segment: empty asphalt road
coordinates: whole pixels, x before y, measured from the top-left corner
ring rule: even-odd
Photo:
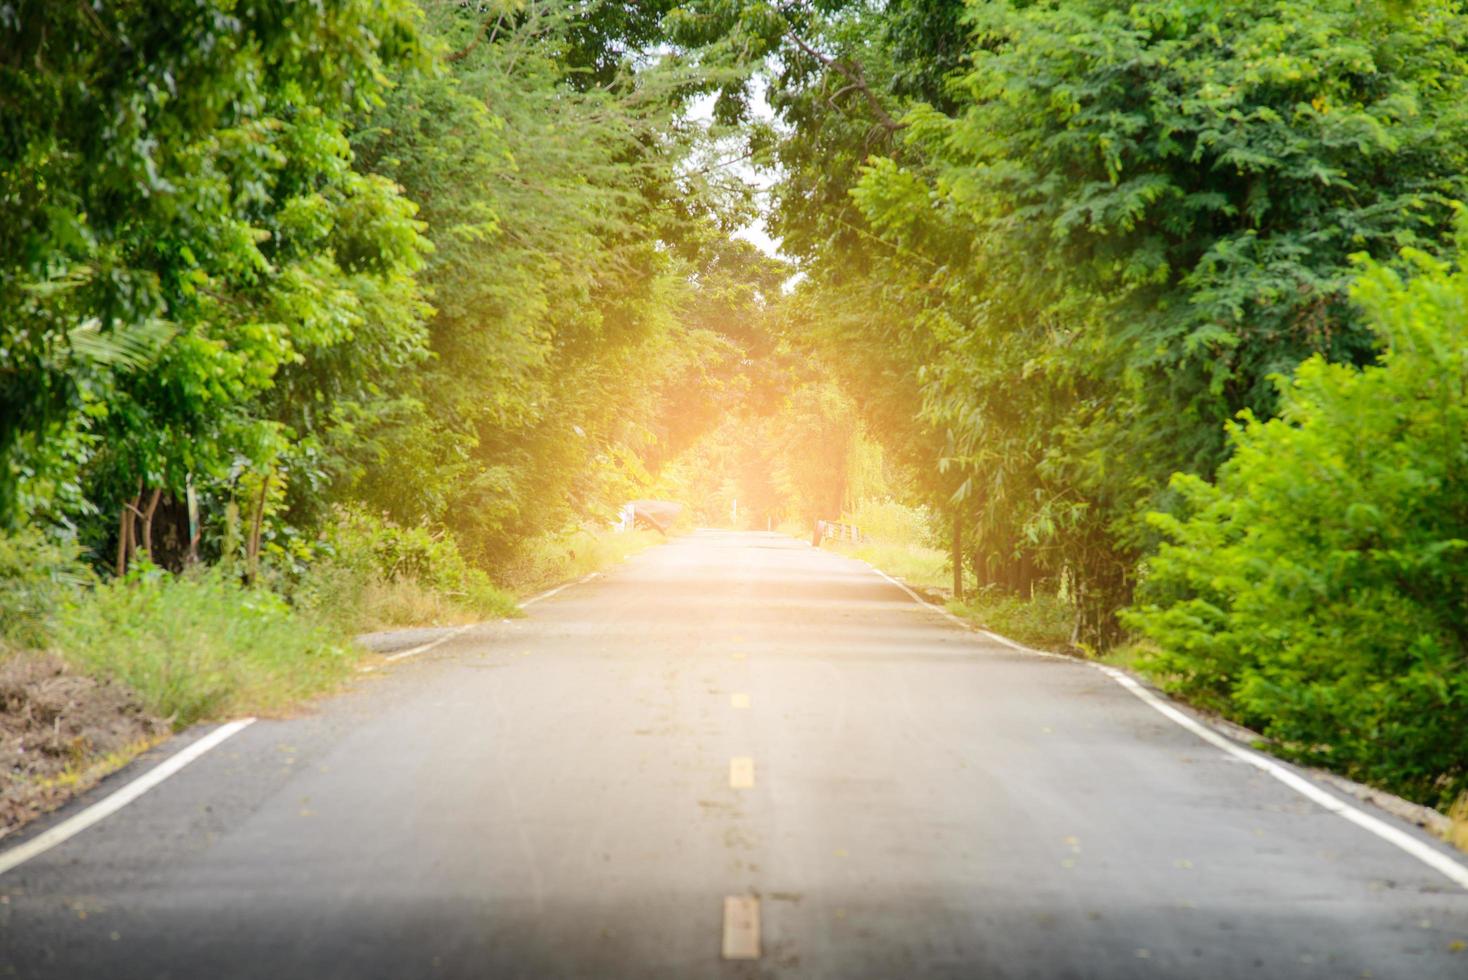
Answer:
[[[360,678],[348,691],[290,719],[257,721],[107,819],[0,877],[0,976],[87,978],[745,977],[1184,978],[1468,978],[1468,891],[1434,869],[1174,723],[1092,666],[1026,654],[957,628],[860,564],[776,535],[702,532],[649,551],[607,575],[536,604],[526,619],[477,627]],[[208,730],[175,740],[21,838],[25,840],[122,786]],[[1393,826],[1449,854],[1403,823]]]

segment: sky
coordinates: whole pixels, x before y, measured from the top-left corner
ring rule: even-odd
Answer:
[[[788,261],[779,251],[779,241],[770,237],[762,216],[735,233],[734,237],[750,241],[767,254]],[[743,181],[756,189],[763,201],[766,192],[777,180],[774,175],[757,170],[744,159],[730,166],[731,172]],[[712,108],[717,97],[716,93],[711,93],[696,100],[689,108],[689,119],[706,123],[712,122]],[[773,112],[764,97],[763,86],[756,77],[751,105],[756,118],[767,120],[773,119]]]

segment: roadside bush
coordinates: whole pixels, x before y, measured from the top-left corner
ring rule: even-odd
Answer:
[[[544,534],[525,541],[501,573],[505,583],[522,592],[530,592],[562,583],[602,569],[664,540],[664,536],[655,531],[639,530],[618,533],[605,530],[582,528],[568,533]]]
[[[938,530],[935,526],[932,513],[926,507],[908,505],[892,500],[866,500],[859,501],[845,519],[859,527],[864,537],[877,542],[917,546],[930,548],[941,547]]]
[[[1281,416],[1265,423],[1246,415],[1228,431],[1233,453],[1213,485],[1182,475],[1172,481],[1191,509],[1185,517],[1151,516],[1170,540],[1154,559],[1129,623],[1161,647],[1141,663],[1177,691],[1261,730],[1285,753],[1308,763],[1325,765],[1433,805],[1446,806],[1468,785],[1468,510],[1468,272],[1409,251],[1413,274],[1406,282],[1387,268],[1367,263],[1352,292],[1384,344],[1379,363],[1362,369],[1311,358],[1280,386]],[[1458,254],[1468,256],[1467,221]]]
[[[450,533],[418,527],[404,527],[358,510],[342,510],[327,532],[321,555],[288,591],[295,603],[347,631],[358,632],[393,626],[439,624],[518,615],[518,605],[512,596],[494,585],[487,574],[466,562]]]
[[[281,709],[300,699],[330,688],[347,675],[355,656],[348,647],[336,641],[330,630],[293,611],[281,596],[262,588],[244,587],[220,570],[196,570],[176,577],[144,562],[124,577],[101,584],[59,614],[53,640],[66,659],[93,676],[116,679],[137,693],[148,711],[167,718],[177,730],[207,717]]]
[[[41,649],[47,644],[58,610],[77,595],[92,579],[90,571],[80,560],[79,548],[72,543],[54,541],[36,528],[24,528],[17,532],[0,535],[0,647]]]

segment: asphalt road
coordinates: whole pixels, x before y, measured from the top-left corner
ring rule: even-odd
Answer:
[[[703,532],[645,553],[610,574],[535,605],[527,619],[473,628],[420,655],[386,666],[292,720],[260,720],[106,820],[0,878],[0,975],[70,978],[761,977],[1468,978],[1468,890],[1177,726],[1091,666],[1025,655],[956,628],[860,564],[775,535]],[[48,823],[110,793],[184,743],[177,739]],[[753,952],[740,917],[758,919],[758,959],[723,959],[727,930],[732,953]]]

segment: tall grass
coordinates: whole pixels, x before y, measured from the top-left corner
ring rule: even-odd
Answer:
[[[45,645],[55,624],[56,611],[65,603],[76,597],[94,578],[80,560],[80,551],[74,544],[52,540],[36,529],[25,528],[16,532],[0,533],[0,654],[6,649],[38,648]]]
[[[983,588],[969,594],[961,601],[949,600],[947,608],[957,615],[1024,645],[1043,650],[1058,652],[1069,651],[1076,610],[1071,603],[1052,594],[1040,592],[1028,597]]]
[[[302,699],[334,687],[348,674],[356,655],[329,627],[293,612],[282,597],[265,589],[244,587],[217,570],[198,571],[176,577],[145,564],[124,578],[102,584],[60,612],[51,640],[67,660],[93,675],[119,680],[137,693],[148,710],[182,728],[202,719],[236,713],[279,711]]]
[[[302,573],[280,585],[293,604],[344,633],[354,634],[402,626],[447,625],[520,615],[514,596],[494,583],[486,572],[467,563],[450,534],[419,527],[404,527],[358,510],[342,509],[329,529],[319,557]]]

